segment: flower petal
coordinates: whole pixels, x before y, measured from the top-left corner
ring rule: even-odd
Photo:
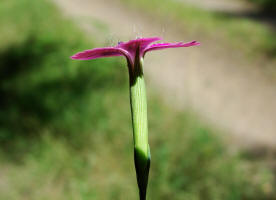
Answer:
[[[149,46],[144,50],[144,54],[149,51],[155,50],[159,50],[169,48],[187,47],[193,46],[200,45],[200,43],[195,41],[191,41],[193,42],[183,43],[184,42],[175,43],[161,43],[153,44]]]
[[[131,40],[127,42],[120,42],[117,46],[117,47],[126,49],[127,50],[134,46],[136,46],[138,44],[140,45],[140,49],[141,48],[148,46],[150,43],[163,39],[159,37],[152,37],[150,38],[140,38],[133,40]]]
[[[150,38],[140,38],[133,40],[131,40],[127,42],[121,42],[115,47],[120,48],[121,48],[129,52],[129,53],[133,60],[138,49],[139,47],[140,55],[143,55],[144,51],[149,45],[151,43],[163,39],[159,37],[152,37]]]
[[[95,48],[90,50],[86,50],[82,52],[80,52],[76,54],[71,57],[72,59],[85,60],[94,59],[104,57],[120,56],[124,55],[127,56],[124,51],[118,48],[112,47],[107,47],[103,48]]]
[[[187,43],[181,43],[183,42],[175,43],[163,43],[151,44],[151,43],[162,39],[159,37],[152,37],[150,38],[140,38],[126,42],[120,42],[117,46],[113,47],[97,48],[83,51],[76,54],[71,57],[73,59],[86,60],[99,58],[104,57],[120,56],[124,55],[127,59],[129,64],[134,67],[136,57],[137,58],[142,58],[145,54],[148,51],[169,48],[186,47],[193,46],[201,44],[195,41],[194,41]]]

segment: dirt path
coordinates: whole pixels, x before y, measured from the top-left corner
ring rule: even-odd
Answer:
[[[182,3],[192,5],[194,6],[208,11],[215,12],[223,13],[231,17],[237,18],[244,19],[246,18],[256,22],[264,24],[271,28],[271,30],[276,31],[276,20],[275,16],[271,15],[271,13],[263,12],[258,6],[244,0],[174,0]]]
[[[257,145],[276,148],[276,86],[275,81],[269,79],[260,68],[242,58],[237,51],[230,50],[212,41],[205,40],[201,38],[202,45],[199,47],[166,50],[150,53],[146,56],[145,65],[145,71],[149,85],[159,91],[167,100],[180,108],[191,108],[201,115],[205,119],[219,127],[228,131],[231,135],[231,139],[240,144],[245,146]],[[54,0],[66,14],[74,18],[89,34],[93,34],[93,38],[98,36],[99,42],[112,41],[111,43],[117,43],[118,39],[123,40],[133,39],[137,36],[161,36],[167,41],[173,41],[199,39],[190,36],[184,35],[173,26],[173,24],[165,22],[162,24],[138,13],[123,6],[115,0]],[[112,35],[106,34],[107,28]]]
[[[174,0],[177,1],[191,4],[204,9],[213,11],[224,12],[234,13],[251,12],[256,10],[256,8],[252,5],[244,1],[240,0]]]

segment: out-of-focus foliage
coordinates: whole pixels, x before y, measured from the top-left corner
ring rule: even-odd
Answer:
[[[94,46],[70,21],[64,19],[54,7],[44,0],[9,0],[0,3],[0,45],[0,96],[0,143],[0,200],[35,200],[112,199],[137,199],[137,190],[133,162],[132,141],[127,81],[127,71],[117,59],[103,59],[92,61],[72,61],[68,57],[76,52]],[[231,154],[212,130],[198,121],[194,116],[188,113],[178,113],[164,104],[149,91],[149,122],[152,162],[149,191],[149,198],[164,200],[171,199],[180,200],[214,200],[218,199],[233,200],[246,200],[275,199],[273,176],[270,170],[260,164],[252,163],[236,153]]]
[[[45,128],[50,127],[61,134],[65,134],[77,132],[81,130],[84,124],[88,124],[88,120],[93,117],[102,106],[102,102],[100,99],[104,96],[103,91],[112,84],[113,90],[117,90],[118,86],[122,81],[122,76],[119,75],[120,67],[120,63],[109,60],[105,60],[89,62],[79,62],[73,61],[68,57],[80,49],[91,48],[92,44],[84,42],[83,35],[73,27],[71,23],[61,19],[59,13],[50,5],[36,1],[17,0],[19,1],[5,1],[1,3],[1,8],[0,15],[2,28],[0,34],[1,41],[0,58],[0,106],[1,110],[0,115],[0,141],[2,145],[10,145],[9,142],[21,137],[25,138],[30,136],[30,139],[39,135],[38,133]],[[87,105],[94,104],[97,109],[89,110]]]
[[[252,2],[258,5],[265,11],[267,11],[274,15],[275,15],[276,9],[276,1],[274,0],[249,0]]]

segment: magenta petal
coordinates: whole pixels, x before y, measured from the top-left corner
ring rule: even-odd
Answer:
[[[134,61],[134,58],[139,47],[139,54],[142,55],[143,55],[144,51],[149,45],[151,43],[163,39],[159,37],[153,37],[151,38],[140,38],[133,40],[131,40],[127,42],[121,42],[115,47],[122,49],[123,49],[128,52],[132,60]]]
[[[107,47],[103,48],[97,48],[89,50],[86,50],[82,52],[80,52],[76,54],[71,57],[72,59],[85,60],[93,59],[102,57],[106,57],[119,56],[125,55],[123,51],[117,48],[113,47]]]
[[[150,38],[140,38],[126,42],[120,42],[117,46],[113,47],[97,48],[80,52],[76,54],[71,57],[73,59],[86,60],[104,57],[121,56],[123,55],[127,58],[128,62],[131,66],[135,66],[135,62],[136,56],[139,56],[139,59],[143,57],[147,51],[164,49],[167,48],[171,48],[186,47],[193,46],[201,44],[195,41],[194,41],[187,43],[181,43],[183,42],[175,43],[164,43],[150,44],[161,39],[160,37],[152,37]]]
[[[129,42],[120,42],[117,46],[117,47],[122,48],[128,50],[132,48],[133,47],[137,47],[138,44],[142,49],[146,47],[151,43],[162,39],[163,38],[157,37],[152,37],[150,38],[140,38],[133,40],[127,41]]]
[[[169,48],[187,47],[199,45],[201,44],[195,41],[191,41],[193,42],[183,43],[184,42],[175,43],[159,43],[150,45],[144,50],[144,54],[145,53],[149,51],[155,50],[159,50]]]

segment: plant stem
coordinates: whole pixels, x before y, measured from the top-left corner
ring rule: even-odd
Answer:
[[[146,200],[146,193],[147,189],[148,179],[150,164],[150,151],[148,141],[148,129],[147,112],[147,108],[146,91],[144,78],[143,73],[143,60],[144,59],[140,58],[133,68],[129,65],[130,83],[130,100],[132,119],[133,130],[134,146],[134,158],[136,171],[137,181],[139,189],[140,200]]]

